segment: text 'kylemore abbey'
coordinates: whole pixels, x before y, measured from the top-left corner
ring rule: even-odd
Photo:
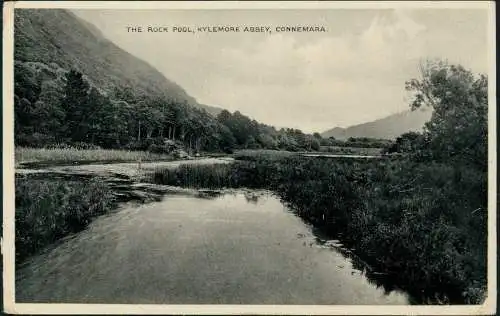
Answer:
[[[168,26],[151,25],[147,26],[126,26],[127,32],[138,33],[146,32],[147,33],[166,33],[170,32],[177,33],[237,33],[241,32],[246,33],[270,33],[274,32],[281,33],[296,33],[319,32],[327,32],[327,29],[323,26],[313,26],[309,25],[305,26],[274,26],[276,27],[268,26],[232,26],[228,25],[210,26]]]

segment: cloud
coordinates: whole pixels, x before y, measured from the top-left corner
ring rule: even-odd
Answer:
[[[404,81],[408,79],[405,64],[409,59],[418,57],[421,49],[411,44],[415,37],[424,27],[414,22],[399,11],[393,21],[379,17],[375,18],[366,31],[357,36],[345,35],[322,37],[304,44],[298,42],[293,35],[274,34],[257,43],[251,52],[235,47],[220,51],[219,63],[224,75],[213,74],[205,96],[212,101],[219,100],[219,104],[226,105],[232,110],[239,110],[265,122],[271,122],[280,126],[301,127],[308,131],[323,130],[338,124],[345,125],[359,123],[404,109]]]
[[[306,131],[321,131],[337,126],[347,126],[377,119],[408,108],[404,83],[417,75],[417,64],[422,58],[433,57],[446,58],[480,70],[486,69],[486,13],[468,10],[364,10],[272,11],[226,11],[222,12],[189,10],[177,14],[156,12],[127,14],[110,12],[104,18],[88,13],[86,18],[100,25],[109,38],[127,50],[151,63],[168,77],[181,85],[201,103],[219,106],[233,111],[238,110],[260,121],[280,127],[300,128]],[[222,34],[199,34],[192,36],[181,34],[165,34],[161,37],[145,34],[132,36],[123,32],[123,25],[130,23],[160,23],[167,20],[173,23],[219,25],[227,24],[294,25],[325,23],[329,32],[322,33]],[[119,15],[118,22],[112,19],[113,14]]]

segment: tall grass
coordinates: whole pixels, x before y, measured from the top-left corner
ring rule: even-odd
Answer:
[[[67,148],[38,148],[16,147],[15,152],[15,157],[16,163],[35,162],[71,162],[114,161],[120,161],[124,162],[140,160],[145,161],[172,159],[172,155],[162,154],[158,154],[142,151],[113,150],[109,149],[89,149]]]
[[[436,163],[419,163],[401,159],[392,161],[387,159],[362,161],[346,158],[333,160],[290,156],[280,159],[253,155],[250,161],[238,161],[230,165],[185,165],[175,170],[158,170],[155,176],[155,182],[184,186],[209,188],[238,187],[264,188],[273,190],[300,216],[331,236],[343,231],[343,241],[356,249],[357,254],[421,302],[460,303],[480,303],[485,297],[486,280],[487,210],[487,188],[486,175],[466,167],[452,166]]]
[[[77,181],[54,179],[34,179],[28,176],[17,176],[15,186],[16,193],[15,198],[15,235],[16,263],[20,263],[28,257],[38,252],[48,245],[69,234],[77,232],[85,228],[90,222],[92,218],[105,213],[114,207],[114,198],[108,186],[100,180]]]
[[[274,175],[271,165],[264,165],[253,162],[243,162],[237,161],[232,164],[212,164],[208,165],[194,164],[183,164],[174,169],[170,168],[162,168],[156,170],[152,177],[155,183],[195,188],[221,189],[228,188],[236,188],[240,187],[257,188],[266,187],[272,181],[270,177]]]

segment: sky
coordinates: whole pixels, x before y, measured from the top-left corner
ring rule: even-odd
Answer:
[[[337,126],[344,127],[371,121],[408,109],[409,94],[404,89],[405,81],[418,76],[418,63],[427,58],[441,58],[453,63],[459,63],[475,72],[488,73],[488,17],[486,9],[405,9],[361,10],[357,9],[287,10],[115,10],[78,10],[73,12],[98,27],[103,35],[123,49],[144,60],[182,87],[200,103],[221,107],[232,112],[237,110],[261,122],[278,127],[299,128],[306,132],[326,130]],[[206,33],[195,30],[203,26],[270,26],[271,32]],[[324,27],[327,32],[288,33],[276,32],[276,26],[304,26],[308,25]],[[169,27],[169,32],[156,33],[146,32],[148,26]],[[196,33],[172,32],[172,26],[188,26]],[[144,31],[140,33],[127,31],[127,26],[142,27]]]

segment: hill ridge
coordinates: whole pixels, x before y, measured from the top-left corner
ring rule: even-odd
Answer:
[[[408,110],[389,115],[385,117],[364,123],[353,125],[345,128],[339,127],[335,127],[321,133],[321,137],[333,137],[340,140],[344,140],[353,137],[366,137],[384,139],[393,139],[406,132],[413,131],[421,131],[425,123],[431,118],[432,110],[428,109],[420,109],[414,111]]]

